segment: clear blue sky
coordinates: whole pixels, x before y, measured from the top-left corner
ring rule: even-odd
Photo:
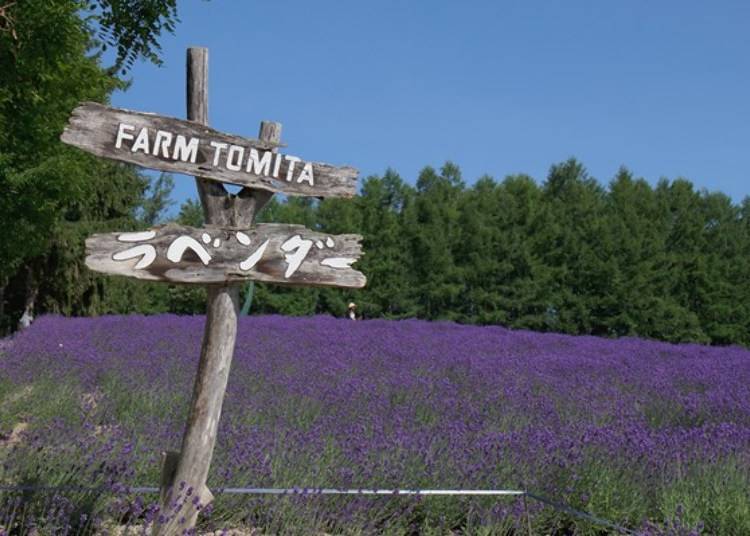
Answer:
[[[283,122],[283,139],[291,153],[306,159],[357,166],[363,177],[392,167],[413,184],[421,167],[451,160],[460,166],[469,185],[485,172],[499,179],[521,171],[543,181],[550,165],[575,155],[600,182],[607,183],[622,164],[653,183],[660,178],[688,177],[700,188],[724,191],[737,202],[750,193],[750,4],[746,1],[488,1],[264,1],[180,1],[180,22],[174,35],[163,36],[163,67],[139,62],[132,71],[133,87],[113,97],[115,106],[185,117],[185,49],[189,46],[209,47],[210,124],[218,130],[255,137],[260,119]],[[195,196],[193,181],[177,178],[175,201]]]

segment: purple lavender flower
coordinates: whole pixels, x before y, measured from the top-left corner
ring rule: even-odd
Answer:
[[[660,528],[679,518],[665,498],[689,490],[711,489],[711,478],[732,478],[737,490],[750,488],[750,352],[744,348],[677,345],[633,339],[610,340],[411,320],[349,322],[327,317],[302,318],[242,317],[209,484],[217,498],[200,517],[229,525],[243,523],[276,533],[291,525],[303,532],[334,532],[368,526],[370,532],[408,530],[415,523],[470,532],[475,526],[525,527],[527,511],[518,500],[477,498],[333,497],[310,492],[319,488],[526,488],[631,527],[643,527],[643,518]],[[33,386],[25,407],[34,408],[54,396],[56,401],[44,415],[26,411],[31,426],[0,472],[1,481],[53,483],[49,479],[107,488],[93,503],[92,512],[116,498],[146,525],[157,517],[156,496],[141,497],[139,504],[129,488],[159,482],[158,452],[179,448],[199,353],[204,318],[167,316],[82,319],[46,316],[12,340],[0,361],[0,377],[16,389]],[[732,524],[692,504],[685,507],[686,523],[710,533],[742,533],[750,521],[738,514]],[[221,495],[218,488],[247,486],[294,488],[298,493],[269,497]],[[530,501],[528,508],[533,523],[572,527],[578,521]],[[63,503],[55,507],[62,524],[66,515],[82,515]],[[0,526],[12,506],[0,495]]]

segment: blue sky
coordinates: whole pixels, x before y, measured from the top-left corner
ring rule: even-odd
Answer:
[[[485,173],[500,179],[509,174],[525,172],[542,182],[551,164],[575,155],[600,182],[607,183],[622,164],[653,183],[660,178],[688,177],[699,188],[723,191],[739,202],[750,190],[750,2],[660,1],[483,1],[449,2],[440,0],[359,2],[190,0],[179,3],[181,21],[174,35],[163,36],[163,67],[139,62],[131,72],[132,87],[112,97],[115,106],[179,117],[185,116],[185,49],[190,46],[209,47],[210,122],[214,129],[254,137],[261,119],[283,122],[283,140],[291,153],[306,159],[357,166],[362,177],[393,167],[411,184],[422,167],[452,160],[460,166],[469,185]],[[193,181],[176,178],[175,202],[195,196]]]

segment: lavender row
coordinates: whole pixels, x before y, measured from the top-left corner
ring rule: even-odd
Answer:
[[[744,348],[669,344],[633,339],[610,340],[417,321],[346,321],[328,317],[298,318],[270,316],[242,318],[209,487],[292,487],[527,488],[634,527],[663,526],[679,512],[693,529],[701,523],[707,531],[750,526],[750,514],[738,508],[750,469],[750,352]],[[142,497],[134,515],[134,498],[124,487],[158,482],[158,452],[178,448],[198,358],[204,318],[171,316],[70,319],[48,316],[15,338],[0,359],[1,386],[12,416],[0,424],[12,428],[12,419],[29,421],[29,429],[6,457],[2,482],[27,480],[33,476],[107,485],[113,491],[96,504],[99,509],[140,523],[154,512]],[[459,531],[475,525],[510,531],[525,519],[520,503],[512,500],[300,499],[261,499],[221,498],[203,523],[245,524],[272,529],[281,525],[326,531],[407,529],[415,523]],[[589,526],[538,504],[532,508],[532,521],[541,529]],[[727,481],[729,514],[716,515],[699,500],[716,479]]]

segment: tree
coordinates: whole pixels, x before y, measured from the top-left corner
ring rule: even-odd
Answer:
[[[596,180],[590,177],[582,164],[572,158],[565,162],[552,166],[543,187],[546,202],[549,212],[549,227],[540,231],[544,239],[537,242],[537,252],[543,261],[551,270],[550,327],[556,330],[574,333],[608,334],[609,319],[614,313],[610,285],[617,277],[616,268],[611,255],[612,245],[603,231],[605,191]]]
[[[156,178],[151,180],[148,190],[140,204],[137,214],[138,219],[148,226],[151,226],[162,221],[166,217],[166,212],[173,203],[170,198],[174,187],[174,179],[172,175],[168,173],[160,173]]]
[[[140,56],[157,65],[161,65],[159,39],[163,30],[173,34],[178,18],[176,0],[91,0],[87,2],[79,2],[80,7],[84,8],[88,7],[94,27],[98,28],[97,35],[101,48],[114,47],[117,54],[113,70],[119,70],[124,74]]]
[[[500,185],[490,177],[483,177],[463,196],[461,208],[461,237],[456,255],[466,288],[462,305],[461,321],[489,324],[503,324],[517,327],[545,329],[547,307],[544,281],[546,272],[534,250],[534,237],[538,235],[538,230],[545,228],[542,192],[530,176],[508,176]]]
[[[405,231],[412,254],[410,269],[410,285],[421,317],[433,319],[452,319],[456,317],[455,311],[464,289],[454,257],[454,250],[460,237],[459,216],[459,201],[464,185],[459,168],[448,161],[438,173],[431,167],[424,168],[417,179],[417,194],[412,204],[405,208]]]
[[[388,169],[382,177],[372,176],[365,179],[360,196],[353,202],[359,221],[358,225],[350,227],[363,235],[364,257],[356,266],[368,276],[368,284],[364,290],[347,294],[346,301],[354,300],[358,303],[360,312],[367,317],[401,318],[416,315],[417,308],[410,282],[409,267],[411,263],[411,255],[409,239],[405,232],[404,213],[414,200],[414,190],[406,184],[395,171]],[[345,312],[346,302],[342,300],[340,312]],[[347,225],[356,223],[347,220]]]
[[[635,179],[630,171],[622,167],[610,183],[606,204],[607,215],[604,232],[608,235],[613,248],[612,254],[617,264],[617,273],[611,283],[610,292],[615,303],[609,322],[610,334],[620,336],[641,333],[654,326],[646,326],[647,310],[653,306],[652,298],[657,284],[657,267],[662,261],[665,241],[666,223],[660,210],[652,187],[643,179]]]
[[[100,64],[101,43],[94,38],[95,28],[110,33],[110,41],[118,47],[118,63],[127,62],[133,55],[155,59],[155,41],[161,29],[170,29],[176,13],[155,8],[139,10],[124,15],[126,3],[118,0],[96,2],[90,12],[89,4],[71,0],[27,0],[6,5],[0,14],[0,187],[4,193],[0,200],[0,221],[6,234],[0,244],[0,325],[7,329],[24,308],[32,308],[37,298],[54,308],[68,308],[56,302],[57,291],[45,296],[39,293],[51,288],[43,279],[52,254],[60,262],[71,260],[64,245],[74,234],[68,232],[71,224],[121,218],[138,203],[146,183],[135,169],[100,161],[59,143],[59,136],[71,111],[80,101],[89,100],[104,102],[113,89],[124,87],[124,83]],[[126,194],[116,191],[96,177],[116,177]],[[74,264],[57,268],[68,274],[83,273],[78,259]],[[161,23],[156,33],[146,36],[144,30]],[[69,296],[87,293],[80,288]],[[121,202],[131,203],[124,212]],[[11,295],[9,288],[22,297]]]
[[[500,187],[490,176],[483,176],[461,198],[459,222],[461,238],[457,241],[455,253],[457,266],[465,286],[460,304],[460,320],[466,322],[497,323],[507,323],[509,319],[501,288],[510,275],[512,267],[508,259],[506,248],[509,229],[502,224],[502,209],[500,205]]]
[[[183,225],[195,227],[200,227],[203,225],[204,219],[203,209],[200,202],[188,198],[181,206],[177,218],[177,222]]]
[[[663,223],[664,242],[663,249],[659,257],[660,262],[655,268],[657,278],[651,294],[655,301],[650,304],[647,335],[674,341],[685,341],[708,342],[696,311],[703,301],[703,288],[708,284],[705,259],[703,252],[705,247],[700,197],[688,180],[678,179],[670,183],[662,179],[654,190]]]

